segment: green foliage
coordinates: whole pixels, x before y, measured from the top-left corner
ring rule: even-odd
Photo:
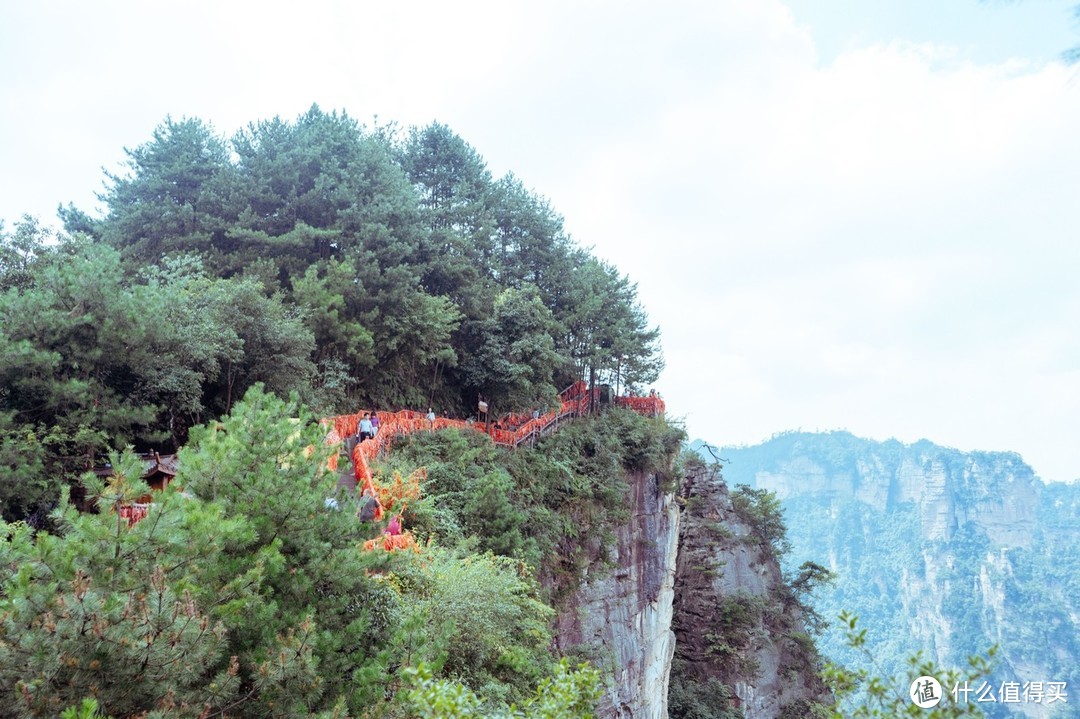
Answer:
[[[0,412],[0,518],[9,521],[14,521],[30,515],[41,508],[54,498],[58,490],[49,482],[45,469],[47,449],[34,427],[16,424],[13,412]]]
[[[319,692],[311,646],[319,647],[314,627],[299,608],[290,608],[287,595],[273,585],[280,572],[299,576],[296,559],[281,556],[281,543],[258,545],[258,511],[226,517],[221,502],[203,502],[170,488],[156,497],[150,516],[129,529],[114,511],[116,504],[147,492],[136,457],[113,456],[114,475],[105,484],[88,475],[85,480],[101,514],[80,514],[64,501],[56,518],[64,530],[62,536],[18,530],[0,545],[0,565],[19,568],[4,577],[0,598],[0,692],[9,692],[3,711],[50,714],[82,697],[93,696],[109,714],[126,715],[153,708],[174,709],[182,715],[204,706],[315,707]],[[293,467],[299,467],[303,448],[292,448]],[[233,486],[250,476],[238,470],[232,477]],[[191,450],[191,467],[198,467],[199,448]],[[306,535],[303,527],[295,524],[298,545]],[[260,418],[249,413],[245,419],[258,427]],[[278,469],[278,486],[289,479]]]
[[[422,537],[435,537],[444,544],[491,552],[521,560],[540,569],[564,589],[570,588],[589,559],[587,551],[603,553],[610,543],[612,529],[627,518],[627,471],[664,473],[684,434],[660,418],[647,418],[626,410],[613,409],[567,424],[532,448],[522,447],[510,453],[495,447],[488,438],[478,433],[447,431],[414,435],[398,443],[384,472],[408,472],[419,465],[428,468],[428,481],[421,501],[410,509],[409,526]]]
[[[791,545],[786,536],[786,527],[780,502],[774,493],[768,490],[756,489],[740,484],[731,494],[733,508],[740,519],[747,523],[755,538],[770,548],[775,556],[781,557],[790,551]]]
[[[109,210],[108,220],[94,227],[106,240],[124,248],[127,259],[158,259],[165,253],[193,246],[204,248],[209,245],[214,235],[222,231],[221,217],[226,211],[232,168],[229,162],[229,150],[207,125],[196,119],[174,120],[168,118],[154,132],[152,141],[133,150],[125,150],[131,176],[106,175],[113,187],[104,197]]]
[[[493,315],[466,327],[470,336],[469,349],[460,371],[469,388],[474,388],[485,396],[496,398],[507,408],[530,406],[547,407],[556,401],[558,392],[553,382],[563,359],[556,351],[553,337],[557,332],[557,324],[550,310],[543,305],[536,290],[526,291],[507,288],[495,299]]]
[[[768,599],[764,596],[740,591],[733,595],[722,597],[711,616],[707,618],[705,638],[709,643],[708,652],[715,660],[727,664],[733,675],[743,679],[751,679],[760,669],[750,650],[756,641],[765,636],[764,625],[765,614],[768,607]]]
[[[532,697],[525,701],[520,709],[515,706],[500,710],[486,708],[487,702],[460,683],[444,680],[434,680],[427,668],[422,665],[408,671],[413,686],[408,695],[412,710],[422,719],[594,719],[596,705],[602,693],[599,672],[585,664],[574,667],[565,659],[557,665],[554,675],[541,681]]]
[[[23,516],[58,497],[61,486],[92,465],[95,455],[130,444],[157,449],[180,446],[187,438],[188,428],[230,408],[232,401],[258,380],[280,393],[304,389],[311,378],[311,337],[293,311],[246,279],[228,281],[206,277],[198,260],[178,257],[144,271],[140,277],[126,276],[119,253],[105,245],[73,239],[52,247],[37,246],[23,270],[25,277],[0,296],[0,461],[0,471],[20,482],[3,503],[5,517]],[[25,452],[24,463],[14,458]]]
[[[530,689],[548,670],[551,633],[549,625],[553,612],[539,597],[539,588],[528,569],[517,561],[488,554],[466,554],[430,547],[422,559],[407,562],[396,568],[393,577],[403,588],[401,599],[404,610],[426,618],[428,634],[446,636],[446,649],[441,665],[442,671],[484,694],[489,700],[505,703],[522,700]]]
[[[495,181],[477,152],[443,124],[412,129],[400,140],[392,127],[367,130],[343,113],[327,113],[314,106],[292,122],[278,118],[254,123],[226,141],[198,119],[166,120],[147,143],[129,151],[127,173],[107,176],[107,217],[95,221],[72,206],[62,211],[69,231],[89,232],[120,250],[127,262],[156,265],[175,255],[198,254],[213,277],[245,276],[271,294],[277,291],[303,315],[316,344],[309,360],[323,371],[313,379],[310,397],[329,409],[360,403],[382,406],[442,404],[455,411],[467,411],[483,391],[496,407],[513,410],[551,399],[556,389],[582,377],[626,385],[652,382],[662,365],[656,328],[650,329],[631,282],[571,243],[552,208],[510,175]],[[14,246],[0,258],[9,257],[13,284],[27,255]]]
[[[192,430],[192,444],[182,452],[178,478],[155,497],[148,516],[130,528],[117,512],[120,505],[147,492],[139,458],[129,453],[111,455],[112,475],[105,481],[91,474],[83,478],[97,513],[78,513],[64,498],[53,518],[63,533],[36,532],[26,524],[0,527],[0,716],[54,715],[87,697],[97,701],[101,712],[122,717],[153,710],[172,716],[197,716],[207,709],[239,717],[342,715],[370,709],[374,716],[402,716],[404,697],[403,669],[422,663],[486,695],[485,711],[524,701],[527,708],[530,689],[550,673],[551,617],[530,567],[512,558],[427,547],[423,555],[388,556],[359,550],[370,528],[356,519],[356,498],[336,493],[336,475],[327,471],[322,429],[296,400],[279,399],[256,386],[222,421]],[[326,497],[336,497],[337,509],[327,508]]]
[[[844,612],[838,617],[844,625],[848,645],[862,656],[863,662],[874,666],[874,672],[864,668],[852,670],[836,665],[829,665],[823,675],[836,697],[836,703],[829,716],[838,719],[865,717],[925,717],[929,719],[950,719],[967,716],[984,716],[977,702],[955,702],[949,692],[959,682],[973,682],[990,674],[997,649],[993,646],[984,656],[976,655],[970,656],[967,670],[944,669],[916,654],[907,658],[907,670],[903,676],[892,678],[882,672],[873,655],[866,647],[867,631],[858,627],[858,617]],[[919,708],[909,697],[908,690],[914,679],[924,676],[935,677],[942,686],[944,695],[940,704],[930,709]]]
[[[97,700],[90,698],[86,698],[78,706],[70,707],[64,710],[60,715],[61,719],[108,719],[97,712],[99,706]]]
[[[709,678],[703,681],[692,681],[679,667],[673,667],[668,698],[669,718],[674,719],[743,719],[744,713],[735,705],[735,696],[730,686],[715,678]]]
[[[130,529],[112,513],[79,514],[64,500],[56,518],[65,529],[63,537],[0,524],[0,566],[6,567],[0,590],[0,716],[51,715],[83,697],[95,697],[109,714],[128,715],[144,708],[196,706],[230,700],[239,689],[235,673],[230,672],[225,629],[197,600],[191,580],[198,567],[213,557],[217,544],[243,534],[243,523],[223,518],[218,507],[191,507],[175,492],[167,492],[155,507],[154,516]],[[95,487],[104,498],[132,493],[126,477],[136,464],[128,457],[120,457],[117,478],[107,486]]]

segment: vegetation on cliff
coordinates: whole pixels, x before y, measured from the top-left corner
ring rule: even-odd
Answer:
[[[428,467],[427,479],[401,519],[420,542],[420,553],[362,550],[385,527],[358,519],[357,496],[337,487],[315,418],[359,407],[432,408],[439,414],[468,416],[482,395],[493,415],[549,407],[560,388],[578,379],[641,389],[663,366],[657,339],[628,279],[572,242],[555,211],[514,177],[492,178],[477,152],[446,127],[365,129],[346,116],[313,108],[295,120],[256,121],[227,141],[198,119],[166,120],[147,143],[128,152],[127,171],[107,177],[103,218],[61,207],[65,232],[55,235],[28,217],[0,239],[0,716],[75,714],[182,716],[588,716],[599,692],[596,670],[560,663],[552,648],[552,603],[579,580],[584,560],[579,544],[604,541],[628,512],[626,471],[668,468],[683,434],[663,421],[611,407],[513,452],[495,447],[485,435],[450,431],[411,436],[393,447],[380,476]],[[146,518],[130,527],[116,510],[149,491],[131,449],[181,450],[177,477],[153,502]]]
[[[810,632],[821,623],[807,602],[810,592],[831,578],[827,570],[811,561],[784,577],[779,562],[789,548],[781,505],[773,493],[740,485],[730,493],[717,465],[708,466],[690,452],[680,495],[685,507],[680,534],[680,553],[676,579],[674,630],[677,635],[669,698],[671,719],[740,719],[746,716],[787,718],[825,716],[831,698],[818,673],[824,668]]]
[[[357,520],[358,497],[337,487],[337,474],[327,470],[322,430],[299,403],[280,399],[256,387],[222,421],[194,429],[175,481],[156,497],[148,517],[130,527],[109,508],[146,492],[137,458],[114,454],[112,478],[85,477],[96,512],[79,513],[65,500],[52,517],[55,532],[34,532],[29,526],[0,524],[0,716],[53,715],[89,696],[107,713],[119,717],[152,710],[164,717],[226,713],[231,716],[495,716],[517,703],[523,716],[583,717],[599,691],[595,671],[561,665],[551,649],[551,606],[536,577],[573,573],[559,552],[576,536],[563,522],[550,529],[521,515],[577,518],[577,531],[604,534],[625,510],[625,470],[667,463],[682,434],[659,421],[615,409],[567,428],[535,449],[497,450],[486,437],[447,431],[419,437],[391,454],[396,469],[420,461],[432,469],[421,501],[404,518],[424,540],[422,553],[362,552],[360,546],[381,527]]]
[[[65,230],[56,236],[29,218],[0,235],[0,716],[336,716],[589,717],[600,690],[598,671],[555,655],[551,617],[629,516],[627,473],[659,474],[658,487],[673,489],[682,431],[665,420],[609,406],[511,453],[477,433],[448,430],[401,437],[375,470],[383,478],[427,468],[420,495],[401,516],[420,552],[364,551],[385,527],[358,519],[358,497],[338,487],[315,418],[358,407],[434,407],[439,414],[469,416],[482,396],[494,414],[544,408],[573,380],[642,389],[663,367],[658,342],[629,280],[570,241],[553,209],[512,176],[493,179],[478,154],[445,126],[369,129],[314,107],[295,121],[259,121],[226,141],[199,120],[165,121],[146,144],[128,152],[128,172],[107,177],[103,218],[61,207]],[[177,479],[155,498],[146,518],[130,526],[117,510],[148,492],[134,449],[181,450]],[[783,546],[767,498],[739,494],[741,514],[767,553]],[[780,630],[797,655],[813,646],[769,606],[748,603],[728,623],[737,629],[756,623]]]

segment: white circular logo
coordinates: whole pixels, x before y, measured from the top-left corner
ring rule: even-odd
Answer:
[[[934,677],[928,676],[920,676],[910,685],[909,695],[912,702],[917,706],[921,708],[931,708],[937,706],[942,698],[942,688],[940,684]]]

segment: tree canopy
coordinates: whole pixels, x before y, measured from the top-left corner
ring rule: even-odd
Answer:
[[[399,132],[394,126],[364,127],[345,114],[313,108],[295,119],[256,120],[228,139],[203,120],[166,118],[145,143],[127,151],[124,170],[106,174],[105,215],[96,218],[73,206],[59,208],[66,230],[57,237],[29,217],[0,236],[0,474],[29,488],[18,498],[4,498],[3,513],[10,518],[25,516],[59,490],[36,492],[24,475],[39,464],[49,476],[74,477],[108,449],[173,450],[186,442],[189,428],[225,413],[256,382],[283,397],[294,390],[317,411],[328,414],[368,407],[425,408],[460,417],[472,413],[481,394],[495,413],[542,407],[575,380],[639,387],[655,380],[663,365],[656,327],[650,327],[632,281],[573,242],[552,206],[512,175],[494,179],[480,154],[447,126],[436,123]],[[26,456],[24,467],[3,457]]]

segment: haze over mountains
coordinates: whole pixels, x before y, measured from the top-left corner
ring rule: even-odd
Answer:
[[[905,657],[917,651],[943,664],[966,667],[966,658],[997,644],[1001,648],[994,686],[1007,682],[1067,682],[1070,703],[980,704],[988,716],[1079,716],[1080,638],[1080,484],[1043,483],[1017,453],[1005,452],[962,452],[923,440],[910,445],[861,439],[846,432],[812,433],[790,432],[751,447],[719,447],[726,482],[773,490],[783,503],[792,548],[787,560],[791,567],[809,559],[823,564],[838,575],[833,586],[817,592],[816,609],[830,621],[843,609],[855,613],[868,630],[868,644],[878,663],[890,673],[900,670]],[[819,640],[823,654],[845,663],[860,661],[844,647],[842,634],[835,621]],[[709,458],[700,440],[691,444]]]

